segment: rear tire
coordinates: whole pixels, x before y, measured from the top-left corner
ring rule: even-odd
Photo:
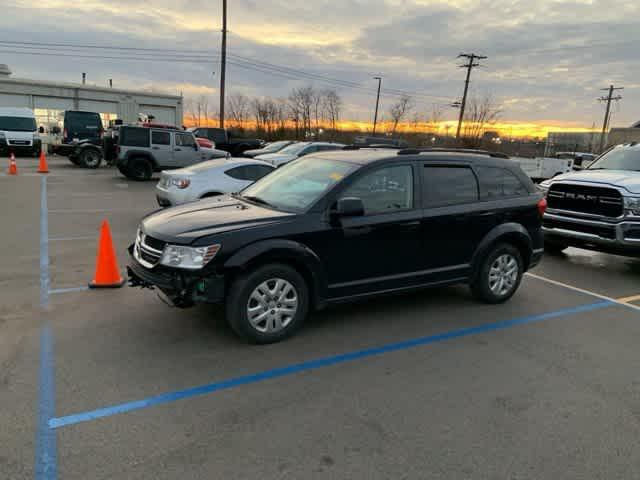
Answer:
[[[102,159],[102,155],[97,150],[89,149],[82,152],[79,157],[79,161],[82,166],[86,168],[92,169],[96,169],[101,165]]]
[[[470,286],[475,297],[484,302],[494,304],[505,302],[513,296],[519,287],[524,271],[524,263],[518,249],[513,245],[506,243],[501,243],[494,246],[482,262]]]
[[[302,324],[307,316],[309,305],[309,292],[305,280],[296,270],[284,264],[268,264],[241,275],[233,282],[226,300],[226,318],[230,326],[238,335],[252,343],[261,344],[275,343],[293,335]]]
[[[126,168],[126,173],[124,173],[129,179],[137,181],[147,181],[151,179],[153,173],[153,169],[151,163],[145,158],[138,157],[130,159]]]

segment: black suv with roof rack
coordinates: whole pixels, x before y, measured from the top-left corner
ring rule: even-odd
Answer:
[[[132,286],[159,288],[176,306],[185,307],[201,302],[226,304],[226,318],[236,333],[256,343],[276,342],[292,334],[303,322],[309,311],[336,303],[437,285],[468,283],[477,298],[490,303],[505,302],[516,292],[524,272],[538,264],[544,251],[541,226],[546,200],[516,163],[481,152],[364,149],[313,154],[289,163],[236,195],[214,198],[153,213],[142,220],[130,251],[129,278]]]

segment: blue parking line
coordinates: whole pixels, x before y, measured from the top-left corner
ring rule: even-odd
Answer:
[[[56,432],[48,424],[50,418],[55,415],[55,395],[53,353],[53,343],[50,325],[45,325],[41,330],[40,353],[40,380],[38,426],[36,441],[35,480],[57,480],[57,457]]]
[[[49,304],[50,277],[49,272],[48,221],[47,186],[47,176],[41,176],[41,190],[40,194],[41,198],[40,207],[40,303],[43,308],[47,308]]]
[[[53,343],[51,327],[47,322],[41,329],[40,350],[38,424],[36,436],[34,475],[36,480],[57,480],[57,456],[56,433],[48,424],[49,420],[55,415],[55,383],[53,357]],[[49,291],[50,281],[49,268],[48,225],[47,184],[46,177],[42,175],[41,180],[40,227],[40,305],[46,311],[49,306]]]
[[[49,426],[54,429],[147,408],[188,398],[212,393],[218,391],[255,383],[348,362],[448,340],[512,327],[595,310],[615,305],[610,300],[563,309],[543,314],[490,323],[475,327],[459,329],[439,334],[404,341],[333,356],[318,359],[243,376],[182,390],[166,393],[140,400],[115,405],[61,417],[53,418],[49,421]]]

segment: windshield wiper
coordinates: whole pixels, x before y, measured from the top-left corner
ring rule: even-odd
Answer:
[[[235,194],[232,196],[252,202],[271,207],[273,207],[274,206],[265,200],[259,197],[253,196],[246,196],[239,194]]]

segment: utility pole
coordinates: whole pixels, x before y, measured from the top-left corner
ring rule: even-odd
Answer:
[[[462,101],[460,105],[460,112],[456,135],[456,139],[459,139],[465,111],[466,105],[471,72],[473,68],[480,66],[480,63],[477,63],[476,60],[482,60],[489,57],[473,54],[475,53],[467,54],[462,53],[456,58],[464,58],[468,59],[468,63],[458,66],[461,68],[466,68],[467,70],[464,91]]]
[[[112,88],[113,88],[113,79],[109,79],[109,87]]]
[[[372,137],[373,136],[375,136],[376,132],[377,121],[378,115],[380,97],[382,78],[382,77],[380,76],[372,77],[378,81],[377,95],[376,102],[375,110]]]
[[[606,102],[606,109],[605,116],[603,121],[603,125],[600,143],[600,147],[599,152],[601,153],[603,151],[605,142],[605,136],[609,126],[610,118],[610,109],[612,100],[618,101],[623,98],[619,95],[614,97],[613,95],[614,91],[619,90],[623,90],[625,87],[615,87],[611,84],[609,88],[600,89],[603,91],[608,91],[608,95],[599,98],[598,100],[601,101]]]
[[[220,128],[224,128],[225,120],[225,94],[226,72],[226,61],[227,39],[227,0],[222,0],[222,35],[221,58],[220,85],[220,117],[219,122]]]

